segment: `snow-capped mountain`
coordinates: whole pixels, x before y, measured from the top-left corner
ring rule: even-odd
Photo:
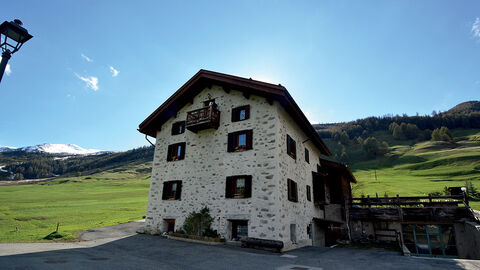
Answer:
[[[45,144],[47,143],[38,145],[18,148],[4,146],[0,147],[0,152],[19,150],[27,152],[41,152],[53,154],[79,155],[86,155],[97,154],[107,152],[102,150],[92,149],[86,149],[79,146],[75,144]]]
[[[0,152],[12,151],[17,149],[18,148],[6,146],[0,146]]]

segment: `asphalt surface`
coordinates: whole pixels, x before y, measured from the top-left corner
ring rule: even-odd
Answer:
[[[135,234],[135,231],[144,225],[140,222],[119,225],[89,230],[80,235],[83,241],[71,243],[30,243],[0,244],[0,269],[126,269],[266,269],[289,270],[368,269],[420,269],[424,270],[435,269],[480,269],[480,261],[470,260],[406,257],[394,252],[383,250],[362,250],[342,248],[330,248],[308,247],[295,250],[281,254],[224,245],[214,246],[171,240],[156,236]]]

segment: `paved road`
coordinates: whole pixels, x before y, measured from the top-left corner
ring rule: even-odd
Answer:
[[[289,270],[296,269],[300,270],[359,269],[420,269],[424,270],[435,269],[480,269],[480,261],[405,257],[397,253],[383,250],[358,250],[352,249],[308,247],[280,254],[228,246],[211,246],[165,239],[159,236],[141,235],[133,233],[144,224],[136,222],[109,227],[90,230],[82,234],[81,238],[87,241],[64,244],[53,243],[49,244],[0,244],[0,269],[178,269],[266,269]]]

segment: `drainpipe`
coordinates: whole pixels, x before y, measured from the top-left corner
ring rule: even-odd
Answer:
[[[147,135],[145,135],[145,139],[153,146],[155,147],[155,145],[148,139]]]

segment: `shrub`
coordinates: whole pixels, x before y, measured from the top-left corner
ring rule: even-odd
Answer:
[[[203,207],[197,214],[197,212],[193,212],[189,214],[185,220],[183,227],[183,229],[188,235],[192,235],[201,236],[208,229],[210,229],[213,219],[210,215],[209,210],[207,207]]]
[[[452,141],[452,136],[448,128],[444,126],[440,127],[442,128],[438,128],[434,129],[431,135],[432,141],[444,141],[448,142]]]
[[[207,228],[203,233],[203,236],[206,237],[219,238],[220,236],[217,231],[218,230],[212,230],[211,228]]]

